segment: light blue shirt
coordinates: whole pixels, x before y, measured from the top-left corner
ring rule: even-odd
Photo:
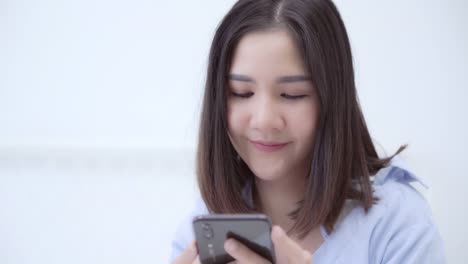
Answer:
[[[328,264],[371,263],[394,264],[409,263],[413,264],[426,263],[434,264],[445,263],[445,256],[442,240],[433,219],[429,205],[421,194],[408,183],[416,181],[426,187],[407,167],[399,157],[395,157],[389,166],[380,170],[373,179],[374,194],[380,199],[366,214],[363,208],[352,201],[347,201],[332,233],[327,234],[324,228],[321,228],[324,241],[320,247],[313,253],[313,264]],[[199,198],[194,209],[182,223],[176,233],[172,245],[171,261],[182,252],[189,243],[194,240],[192,225],[193,216],[209,213],[202,199]],[[251,202],[251,191],[243,194],[247,200]]]

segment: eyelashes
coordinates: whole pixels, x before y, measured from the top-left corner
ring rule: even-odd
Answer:
[[[307,97],[307,95],[291,95],[283,93],[280,95],[284,98],[292,100],[296,100],[301,99],[305,97]],[[246,99],[254,95],[254,93],[252,92],[243,93],[239,93],[231,92],[231,93],[233,96],[241,98]]]
[[[236,97],[244,98],[248,98],[252,96],[255,93],[251,92],[243,93],[239,93],[231,92],[232,95]]]
[[[281,96],[287,99],[295,100],[303,98],[307,96],[308,95],[292,95],[284,94],[285,93],[281,94]]]

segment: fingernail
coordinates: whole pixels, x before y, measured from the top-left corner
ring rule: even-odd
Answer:
[[[228,239],[230,240],[227,240],[225,246],[227,251],[232,252],[234,252],[238,247],[238,246],[237,242],[232,239]]]

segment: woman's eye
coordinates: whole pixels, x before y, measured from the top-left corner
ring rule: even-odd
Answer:
[[[300,99],[305,97],[308,95],[292,95],[284,94],[285,93],[281,94],[281,96],[287,99]]]
[[[255,94],[252,92],[241,93],[231,92],[232,95],[236,97],[244,98],[248,98]],[[284,98],[289,99],[290,99],[294,100],[303,98],[307,96],[308,95],[291,95],[283,93],[283,94],[280,95]]]
[[[252,96],[253,94],[253,92],[241,93],[239,93],[231,92],[233,96],[244,98],[247,98]]]

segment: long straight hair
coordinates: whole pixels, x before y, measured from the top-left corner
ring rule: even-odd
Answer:
[[[302,238],[313,228],[322,224],[331,232],[347,199],[357,200],[367,212],[377,200],[373,193],[370,177],[387,165],[392,157],[404,149],[400,147],[396,154],[387,158],[379,158],[372,141],[359,104],[355,84],[353,62],[349,40],[344,24],[336,7],[331,0],[241,0],[237,1],[218,26],[210,50],[204,97],[203,101],[197,153],[197,176],[200,192],[210,212],[215,213],[250,213],[255,211],[245,201],[242,195],[243,186],[255,176],[243,161],[236,158],[237,154],[228,137],[227,108],[228,88],[228,74],[234,50],[242,37],[248,33],[277,28],[289,31],[304,61],[306,71],[311,77],[319,98],[320,113],[314,143],[310,150],[312,155],[306,189],[303,200],[298,202],[297,209],[288,215],[296,222],[289,232],[297,234]]]

